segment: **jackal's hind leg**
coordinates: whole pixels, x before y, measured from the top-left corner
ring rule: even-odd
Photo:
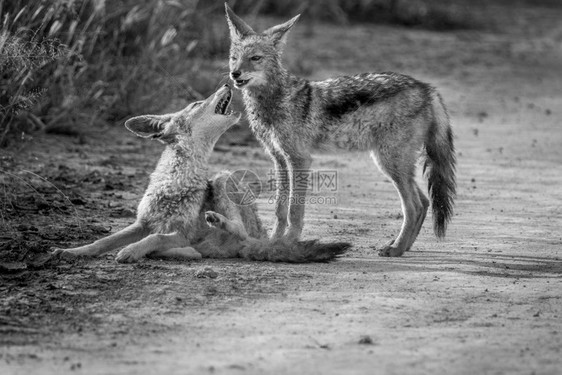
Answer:
[[[249,236],[242,222],[231,220],[220,214],[216,212],[212,211],[206,211],[205,214],[205,220],[209,226],[224,230],[236,236],[241,240],[246,240]]]
[[[152,234],[137,242],[126,247],[119,252],[116,258],[117,261],[123,263],[128,263],[135,262],[147,255],[153,252],[162,251],[173,248],[177,248],[186,247],[188,244],[186,239],[180,234],[175,232],[170,234]]]
[[[416,206],[420,207],[421,203],[422,211],[418,215],[416,223],[416,229],[412,239],[410,247],[413,243],[419,234],[426,217],[429,205],[429,201],[417,184],[414,182],[416,188],[417,194]],[[406,249],[410,251],[410,248]]]
[[[120,247],[125,246],[140,240],[147,234],[147,230],[139,223],[135,223],[111,235],[98,240],[91,244],[69,249],[55,249],[52,255],[55,257],[70,259],[78,257],[95,257]]]
[[[398,193],[400,198],[403,216],[403,221],[400,232],[396,238],[383,246],[379,251],[379,256],[390,257],[398,257],[411,248],[421,228],[427,211],[428,201],[415,181],[415,169],[417,153],[411,150],[417,150],[417,145],[407,144],[407,140],[401,140],[401,142],[394,141],[394,147],[380,147],[372,152],[371,155],[381,171],[391,179]],[[392,146],[392,139],[385,143]],[[404,147],[396,147],[397,144],[402,144]]]
[[[403,214],[404,218],[400,232],[396,239],[388,243],[379,250],[379,255],[386,257],[396,257],[401,256],[404,252],[409,250],[414,242],[422,226],[427,210],[427,197],[424,201],[419,194],[419,188],[413,178],[413,176],[409,176],[405,178],[399,175],[395,175],[393,179],[394,184],[400,196]]]

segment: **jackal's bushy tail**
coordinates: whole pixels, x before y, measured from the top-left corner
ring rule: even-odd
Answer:
[[[328,262],[333,260],[348,250],[352,245],[344,242],[328,243],[319,243],[318,240],[312,240],[289,243],[281,241],[260,241],[245,249],[241,253],[242,257],[247,259],[264,261],[296,263],[321,262]]]
[[[427,156],[423,169],[428,181],[428,190],[432,205],[434,225],[434,231],[437,237],[441,238],[445,236],[446,228],[448,223],[451,219],[453,211],[454,198],[456,193],[455,170],[456,159],[453,141],[453,133],[449,121],[449,117],[439,94],[435,92],[432,95],[433,120],[429,130],[425,145]]]

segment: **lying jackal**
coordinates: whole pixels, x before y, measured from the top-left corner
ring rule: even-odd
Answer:
[[[412,246],[421,228],[430,203],[415,181],[415,165],[421,150],[425,147],[425,170],[432,204],[435,234],[443,238],[452,213],[455,190],[455,157],[452,132],[447,113],[440,96],[434,88],[411,77],[395,73],[365,73],[353,76],[344,76],[317,82],[312,82],[292,75],[281,65],[281,57],[288,32],[300,16],[258,34],[225,4],[231,42],[230,53],[230,75],[236,87],[242,90],[247,114],[254,134],[274,160],[277,181],[289,181],[289,184],[278,184],[276,199],[276,223],[272,238],[284,238],[292,242],[300,237],[303,227],[305,189],[294,189],[299,172],[310,169],[312,150],[368,150],[376,164],[393,182],[400,196],[404,220],[398,237],[379,250],[380,256],[400,256]]]
[[[348,243],[321,244],[314,241],[287,243],[280,241],[270,241],[258,215],[255,204],[238,206],[228,198],[225,184],[230,175],[227,171],[219,173],[210,180],[206,177],[208,159],[218,138],[229,128],[239,121],[240,114],[229,111],[232,93],[227,85],[205,100],[192,103],[179,112],[165,115],[148,115],[131,118],[124,124],[128,129],[140,137],[160,140],[167,145],[154,172],[151,176],[149,185],[138,207],[135,223],[116,233],[87,245],[71,249],[56,249],[54,255],[66,257],[81,256],[95,256],[125,246],[118,254],[116,259],[120,262],[133,262],[145,256],[161,258],[197,259],[204,257],[224,258],[229,257],[242,257],[255,260],[294,262],[329,261],[349,248]]]

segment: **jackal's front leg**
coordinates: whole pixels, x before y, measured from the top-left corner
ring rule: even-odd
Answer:
[[[119,252],[116,258],[117,261],[123,263],[128,263],[135,262],[147,255],[154,252],[161,252],[169,249],[186,247],[188,243],[184,236],[176,232],[169,234],[152,234],[137,242],[126,247]]]
[[[304,224],[304,216],[307,190],[310,183],[311,173],[310,168],[312,161],[311,155],[305,155],[289,156],[289,176],[290,180],[289,215],[289,227],[284,238],[290,242],[299,240]]]
[[[62,258],[89,257],[95,257],[118,248],[135,242],[141,239],[147,235],[147,230],[141,223],[135,223],[107,237],[98,240],[91,244],[71,249],[54,249],[53,256]]]
[[[287,162],[281,152],[276,150],[268,150],[274,162],[276,183],[275,202],[275,206],[276,220],[271,238],[276,240],[284,236],[287,226],[288,215],[289,207],[290,187],[289,170]]]

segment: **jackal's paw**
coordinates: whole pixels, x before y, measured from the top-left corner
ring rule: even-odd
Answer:
[[[52,258],[59,259],[69,260],[73,260],[78,258],[81,257],[85,257],[89,256],[89,255],[79,251],[72,249],[66,249],[54,248],[51,254]]]
[[[395,246],[393,246],[395,240],[391,240],[382,247],[379,251],[378,255],[382,257],[400,257],[404,253],[404,249],[399,248]]]
[[[131,263],[136,262],[143,256],[137,251],[135,251],[135,248],[130,247],[126,247],[120,251],[117,255],[116,257],[116,261],[120,263]]]
[[[282,241],[289,244],[298,242],[300,238],[300,231],[291,230],[291,228],[289,228],[285,234],[279,239]]]
[[[208,211],[206,212],[205,213],[205,219],[207,223],[210,227],[221,228],[222,228],[227,220],[224,216],[220,214],[213,211]]]

